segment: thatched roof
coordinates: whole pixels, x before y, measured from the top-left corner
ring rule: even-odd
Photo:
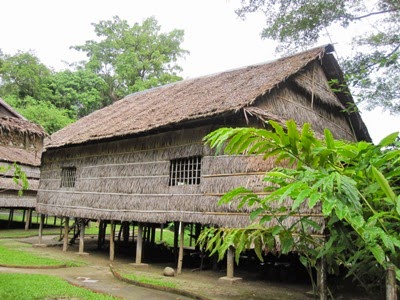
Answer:
[[[36,167],[40,166],[41,160],[41,151],[38,151],[34,149],[26,149],[9,146],[0,145],[0,161],[9,162],[14,162],[25,165],[36,166]]]
[[[1,137],[0,148],[0,161],[9,162],[15,162],[32,166],[40,166],[41,151],[42,145],[39,149],[35,149],[34,145],[37,140],[41,146],[44,138],[47,135],[43,128],[29,121],[19,114],[0,98],[0,106],[2,110],[0,114],[0,133]],[[17,140],[23,141],[22,145],[15,145],[9,142],[12,140],[11,136],[20,137]],[[25,138],[27,138],[32,142],[27,142]]]
[[[25,119],[6,116],[2,115],[4,116],[0,116],[0,134],[9,133],[7,134],[23,135],[35,138],[43,139],[47,135],[42,127],[31,122]]]
[[[53,134],[47,143],[46,148],[51,148],[84,143],[119,137],[124,137],[153,130],[160,130],[164,127],[200,119],[212,117],[226,113],[238,111],[253,104],[255,100],[268,92],[315,60],[321,60],[329,52],[333,51],[333,47],[328,45],[270,62],[193,79],[186,80],[155,88],[142,92],[131,94],[109,106],[95,112]],[[360,139],[369,139],[369,134],[357,113],[353,119],[360,122],[358,135]],[[331,101],[330,105],[341,109],[343,104],[338,101]]]
[[[7,103],[2,99],[0,97],[0,111],[2,115],[5,115],[21,119],[26,120],[26,118],[24,117],[16,111]]]

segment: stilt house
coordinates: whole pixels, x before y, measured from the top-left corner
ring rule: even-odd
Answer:
[[[239,211],[233,206],[218,206],[217,202],[224,193],[238,186],[258,187],[262,191],[264,173],[274,167],[273,160],[264,161],[258,157],[216,155],[201,142],[205,135],[222,126],[250,126],[263,127],[268,119],[283,122],[292,118],[300,125],[307,122],[312,124],[314,130],[322,133],[325,128],[330,129],[336,138],[353,141],[370,139],[368,132],[359,114],[352,109],[350,113],[344,109],[355,105],[347,90],[333,91],[329,82],[343,83],[343,76],[333,53],[333,46],[327,45],[270,62],[193,79],[186,80],[129,95],[107,107],[92,113],[52,135],[42,156],[41,177],[37,201],[37,212],[48,215],[110,221],[160,224],[175,221],[229,227],[239,227],[248,225],[250,221],[247,209]]]
[[[36,196],[39,183],[41,154],[43,149],[43,140],[46,134],[41,127],[27,120],[10,107],[7,103],[0,99],[0,192],[0,208],[10,211],[9,218],[12,220],[14,209],[22,210],[26,221],[26,229],[29,225],[32,210],[36,207]],[[17,194],[22,188],[21,183],[17,183],[13,180],[15,169],[14,163],[25,173],[28,180],[28,189],[23,191],[22,195]],[[25,212],[29,213],[25,216]]]

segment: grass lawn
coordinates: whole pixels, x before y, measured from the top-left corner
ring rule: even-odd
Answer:
[[[107,299],[118,299],[113,297],[102,294],[96,293],[86,289],[74,286],[59,278],[47,275],[21,274],[2,273],[0,276],[0,299],[5,300],[9,300],[22,299],[26,300],[31,299],[55,299],[60,298],[67,299],[74,298],[91,300],[92,299],[96,300]]]
[[[70,267],[82,265],[82,263],[76,261],[66,260],[60,260],[47,257],[39,255],[29,250],[33,247],[31,245],[22,243],[4,240],[0,240],[0,265],[21,266],[49,266],[66,265]]]
[[[47,224],[53,226],[60,226],[61,222],[61,218],[55,218],[51,216],[50,216],[45,219],[45,224]],[[14,210],[13,221],[16,222],[22,222],[23,218],[23,210]],[[0,210],[0,220],[8,221],[9,217],[9,210]],[[40,220],[39,215],[35,212],[33,212],[32,219],[32,224],[39,224]]]
[[[30,229],[25,231],[24,229],[4,229],[0,230],[0,239],[5,238],[20,238],[38,236],[38,229]],[[43,235],[59,235],[60,231],[59,229],[55,228],[45,228],[43,231]]]
[[[131,274],[122,274],[123,277],[138,282],[163,287],[176,288],[176,284],[172,282],[168,282],[169,279],[165,278],[152,278],[147,276]]]

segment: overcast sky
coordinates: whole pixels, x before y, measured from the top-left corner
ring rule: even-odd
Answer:
[[[233,11],[239,7],[240,0],[143,0],[139,1],[135,0],[68,0],[12,0],[0,3],[0,48],[4,53],[13,54],[18,50],[32,50],[44,64],[57,70],[65,68],[63,61],[72,62],[83,58],[81,54],[68,47],[83,44],[87,40],[96,38],[92,24],[102,20],[109,20],[116,15],[132,24],[154,15],[158,21],[162,31],[181,29],[185,30],[185,40],[181,47],[191,52],[180,64],[184,69],[181,75],[186,79],[267,61],[279,57],[274,51],[276,44],[271,41],[260,39],[260,33],[265,22],[261,15],[249,15],[246,20],[239,19]],[[367,112],[362,109],[362,116],[374,141],[378,142],[384,136],[395,131],[400,131],[400,117],[394,117],[379,111]],[[348,39],[351,35],[346,33],[329,32],[339,56],[349,54]],[[330,43],[330,39],[326,36],[320,44]]]

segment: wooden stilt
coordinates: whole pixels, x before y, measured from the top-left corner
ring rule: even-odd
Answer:
[[[150,242],[152,246],[153,248],[155,244],[156,226],[155,223],[154,225],[153,223],[151,226],[151,237]]]
[[[142,262],[142,254],[143,236],[143,225],[138,223],[137,245],[136,243],[136,258],[135,263],[137,264],[141,264]]]
[[[85,219],[81,217],[79,225],[80,226],[80,230],[79,247],[79,254],[84,254],[84,245],[85,227]]]
[[[229,278],[233,278],[234,276],[234,250],[232,246],[228,248],[227,255],[227,277]]]
[[[108,221],[104,221],[103,225],[102,240],[102,246],[101,244],[102,248],[105,244],[106,239],[106,235],[108,223]],[[114,227],[114,231],[115,233],[115,229]]]
[[[111,224],[110,233],[110,254],[109,252],[110,257],[110,261],[114,261],[115,245],[114,241],[115,235],[115,229],[116,225],[115,225],[113,220],[111,220],[110,226]]]
[[[396,276],[395,269],[393,265],[389,265],[387,268],[386,273],[386,300],[396,300],[398,299],[397,295]]]
[[[132,226],[132,241],[133,245],[135,241],[135,235],[136,237],[135,232],[135,224],[133,221]]]
[[[26,213],[25,224],[25,231],[27,231],[29,229],[31,220],[32,210],[33,209],[27,209]]]
[[[175,265],[177,264],[178,260],[178,244],[179,224],[178,222],[174,222],[174,259]]]
[[[160,241],[164,240],[163,239],[163,236],[164,224],[161,224],[160,228],[161,226],[160,231]]]
[[[150,232],[150,227],[149,223],[146,223],[145,229],[144,232],[145,232],[144,235],[144,242],[147,243],[150,241],[150,236],[151,230]]]
[[[233,246],[230,246],[227,251],[227,274],[226,276],[219,279],[219,280],[224,281],[231,283],[242,280],[242,278],[236,277],[234,277],[234,263],[235,250]]]
[[[183,255],[184,237],[184,224],[181,222],[179,222],[179,252],[177,270],[177,274],[181,274],[182,272]]]
[[[123,222],[121,222],[121,224],[119,228],[118,237],[118,242],[122,241],[121,240],[123,226]]]
[[[8,227],[9,229],[13,221],[14,211],[14,210],[12,207],[9,212]]]
[[[103,221],[101,220],[97,221],[99,222],[98,233],[97,248],[99,251],[102,247],[102,242],[103,236],[102,238],[103,230]]]
[[[317,287],[318,295],[320,300],[327,300],[328,298],[327,291],[326,264],[326,258],[323,256],[317,263]]]
[[[63,243],[63,247],[62,251],[65,252],[67,251],[68,247],[68,242],[69,226],[69,217],[65,217],[64,220],[64,230]]]
[[[39,230],[39,234],[38,239],[39,239],[38,243],[41,244],[42,244],[43,229],[44,219],[45,221],[45,216],[44,214],[40,214]]]
[[[23,209],[22,222],[25,222],[26,213],[26,209]]]
[[[195,224],[195,243],[196,241],[195,249],[196,251],[200,251],[200,245],[197,244],[198,237],[200,236],[201,230],[201,224]]]
[[[192,247],[193,232],[193,225],[195,224],[191,223],[190,226],[190,231],[189,242],[189,246]]]
[[[29,217],[27,220],[29,222],[28,229],[32,227],[32,225],[33,211],[35,210],[31,209],[30,208]]]
[[[125,246],[127,246],[129,242],[129,232],[130,226],[129,222],[124,221],[123,224],[123,241]]]

